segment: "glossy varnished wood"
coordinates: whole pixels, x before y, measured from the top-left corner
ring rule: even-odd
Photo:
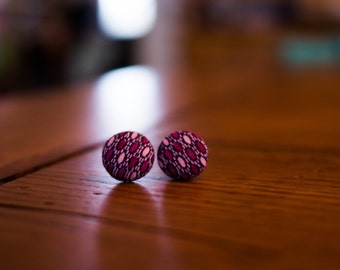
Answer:
[[[222,52],[205,59],[203,55],[192,57],[203,60],[200,65],[191,65],[191,59],[187,65],[164,71],[157,71],[158,85],[158,117],[151,121],[142,120],[134,126],[148,136],[155,147],[167,133],[177,129],[192,129],[203,136],[209,147],[210,157],[206,171],[198,178],[190,182],[172,181],[163,175],[156,163],[149,175],[135,183],[123,184],[109,177],[101,164],[101,147],[108,136],[128,126],[130,122],[110,121],[114,115],[97,113],[101,103],[95,103],[98,91],[97,83],[71,87],[67,90],[22,99],[12,98],[1,101],[1,110],[2,148],[1,178],[7,181],[0,186],[0,260],[5,269],[279,269],[338,269],[340,265],[340,125],[340,98],[338,69],[290,71],[276,65],[260,62],[235,66],[219,60]]]
[[[145,178],[134,184],[122,184],[110,178],[101,166],[99,149],[61,163],[3,185],[0,190],[0,203],[2,211],[1,240],[6,249],[2,251],[4,262],[10,266],[31,265],[35,267],[57,269],[62,265],[58,263],[62,258],[66,267],[104,268],[109,270],[112,266],[132,268],[138,265],[148,268],[180,268],[204,269],[209,266],[219,270],[228,267],[235,269],[253,268],[258,269],[318,269],[322,266],[326,269],[335,269],[339,264],[339,181],[339,157],[333,153],[304,150],[297,150],[251,146],[223,145],[227,151],[221,151],[221,144],[211,144],[211,159],[208,168],[200,178],[190,182],[177,182],[166,180],[157,167]],[[20,258],[14,255],[15,250],[21,254]]]

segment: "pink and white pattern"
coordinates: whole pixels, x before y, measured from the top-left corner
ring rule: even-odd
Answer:
[[[126,131],[117,134],[111,137],[105,144],[103,148],[102,157],[103,165],[109,174],[117,180],[126,181],[134,181],[146,175],[150,170],[154,161],[154,150],[149,140],[144,136],[136,132]]]
[[[208,157],[208,147],[200,136],[190,131],[178,131],[170,134],[164,138],[159,147],[157,153],[158,163],[163,172],[170,177],[177,179],[182,179],[186,180],[194,178],[201,174],[207,165]]]

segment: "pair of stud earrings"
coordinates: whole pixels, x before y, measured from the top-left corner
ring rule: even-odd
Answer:
[[[131,131],[125,131],[114,135],[106,142],[103,148],[102,157],[103,165],[109,174],[115,179],[123,181],[134,181],[143,177],[150,171],[154,163],[155,153],[153,146],[146,137],[139,133]],[[163,139],[158,148],[157,155],[158,164],[162,171],[168,176],[175,179],[189,180],[194,178],[201,174],[206,166],[208,159],[208,147],[200,136],[190,131],[177,131],[170,134]]]

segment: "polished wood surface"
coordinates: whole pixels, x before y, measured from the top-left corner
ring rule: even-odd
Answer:
[[[110,91],[128,92],[124,79],[140,81],[140,71],[152,82],[127,86],[146,92],[147,100],[138,100],[134,109],[125,97],[107,95],[102,79],[92,83],[73,86],[27,97],[8,97],[1,100],[0,209],[0,258],[2,269],[336,269],[340,267],[340,80],[337,68],[291,71],[267,62],[253,62],[249,65],[242,59],[235,66],[221,60],[223,46],[211,45],[222,50],[205,58],[204,45],[197,44],[192,56],[195,60],[181,66],[164,70],[135,67],[114,71],[105,77]],[[210,156],[207,168],[197,179],[187,182],[169,180],[161,171],[156,164],[147,176],[133,183],[122,183],[111,178],[101,165],[101,149],[104,142],[111,134],[127,129],[143,132],[156,148],[163,137],[173,130],[190,129],[202,135],[208,144]],[[126,116],[129,110],[135,111]]]

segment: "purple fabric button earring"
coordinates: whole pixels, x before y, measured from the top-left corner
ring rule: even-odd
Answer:
[[[192,179],[200,175],[206,167],[208,159],[208,147],[200,136],[190,131],[176,131],[165,137],[159,146],[157,154],[158,163],[163,172],[171,178],[187,180]]]
[[[152,145],[146,137],[136,132],[126,131],[117,134],[111,137],[105,144],[103,148],[102,157],[103,165],[109,174],[115,179],[123,181],[134,181],[146,175],[152,167],[154,160],[154,150]]]

